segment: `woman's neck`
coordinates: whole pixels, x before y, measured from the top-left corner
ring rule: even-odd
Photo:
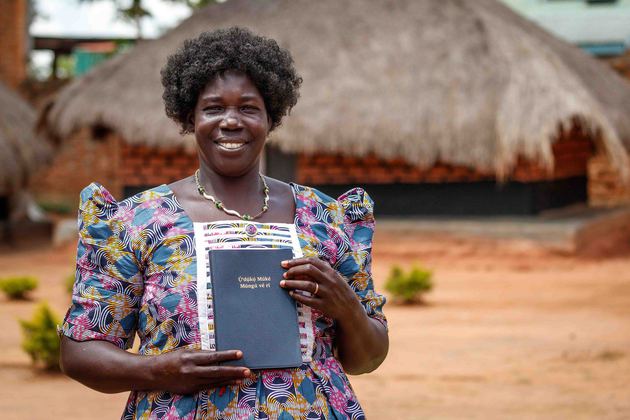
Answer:
[[[242,175],[233,177],[225,176],[217,173],[202,163],[200,163],[199,174],[200,183],[209,194],[213,195],[216,199],[221,201],[228,207],[233,206],[241,208],[255,208],[261,204],[263,200],[263,185],[259,173],[259,165],[255,165],[252,169]]]

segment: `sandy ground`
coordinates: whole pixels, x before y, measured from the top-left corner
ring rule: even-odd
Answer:
[[[630,256],[602,259],[587,259],[548,253],[528,243],[457,239],[441,237],[409,237],[403,241],[397,236],[379,231],[375,242],[374,265],[375,283],[380,290],[391,265],[395,263],[405,266],[417,261],[434,270],[436,286],[424,306],[386,305],[386,314],[389,318],[391,346],[387,360],[375,373],[350,378],[370,419],[630,419]],[[73,269],[74,248],[70,245],[62,248],[19,251],[3,249],[0,255],[0,276],[30,274],[39,277],[41,284],[30,302],[10,302],[0,296],[0,412],[3,419],[58,419],[119,418],[126,399],[126,394],[107,395],[95,392],[60,375],[46,374],[33,369],[19,345],[21,339],[17,318],[29,318],[37,301],[46,299],[61,316],[70,301],[62,281]]]

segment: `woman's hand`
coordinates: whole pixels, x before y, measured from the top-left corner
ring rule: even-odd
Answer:
[[[336,321],[336,334],[335,339],[336,355],[346,372],[352,374],[359,374],[373,371],[383,362],[388,350],[388,335],[385,326],[377,320],[368,317],[358,297],[352,289],[345,278],[327,263],[317,258],[301,258],[283,262],[282,266],[288,269],[284,275],[285,279],[280,282],[281,287],[288,289],[292,297],[297,301],[319,310]],[[298,291],[310,292],[313,296],[307,296]]]
[[[235,350],[216,352],[184,349],[153,356],[146,356],[131,353],[121,349],[110,342],[97,340],[78,342],[62,336],[61,347],[61,368],[67,375],[91,388],[102,392],[113,393],[135,390],[144,391],[168,391],[172,393],[185,394],[221,386],[237,384],[253,374],[248,368],[218,365],[224,361],[241,359],[242,352]]]
[[[285,280],[280,281],[280,286],[289,290],[289,294],[297,301],[320,311],[337,321],[356,317],[357,311],[364,312],[356,294],[349,285],[344,277],[335,270],[326,262],[318,258],[309,257],[295,259],[287,261],[283,261],[282,266],[287,269],[284,275]],[[296,292],[296,290],[309,292],[311,296],[306,295]]]
[[[187,394],[210,388],[233,385],[238,385],[252,374],[248,368],[242,367],[218,365],[220,362],[240,359],[243,353],[237,350],[221,351],[199,351],[187,350],[179,350],[152,357],[151,364],[151,372],[155,379],[153,389],[163,390],[178,394]]]

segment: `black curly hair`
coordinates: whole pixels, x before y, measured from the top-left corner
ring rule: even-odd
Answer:
[[[246,28],[232,27],[203,33],[195,39],[186,40],[181,48],[168,58],[166,64],[161,70],[161,81],[164,88],[163,98],[165,106],[166,115],[182,126],[182,134],[194,131],[188,120],[195,107],[199,94],[211,80],[229,70],[238,70],[246,74],[256,86],[263,97],[267,113],[271,120],[271,131],[279,126],[282,119],[297,102],[302,79],[295,70],[292,57],[287,50],[279,47],[275,40],[256,35]]]

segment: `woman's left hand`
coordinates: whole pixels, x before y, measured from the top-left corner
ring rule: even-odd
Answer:
[[[287,270],[284,275],[284,280],[280,281],[280,286],[289,290],[289,294],[298,302],[319,310],[335,320],[347,319],[352,317],[359,310],[363,310],[357,296],[348,283],[346,279],[326,262],[318,258],[311,257],[283,261],[282,266]],[[313,296],[307,296],[295,291],[303,291],[310,292]]]

